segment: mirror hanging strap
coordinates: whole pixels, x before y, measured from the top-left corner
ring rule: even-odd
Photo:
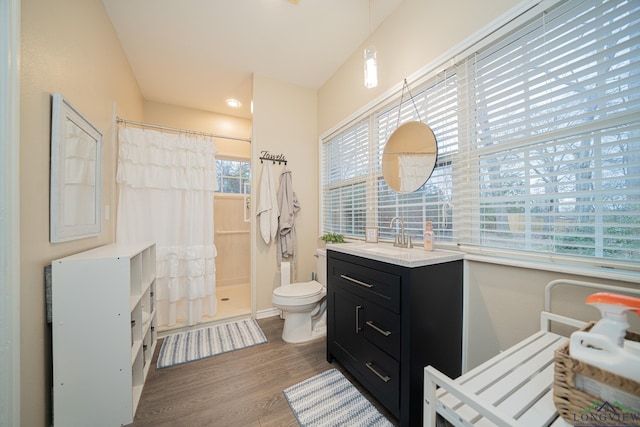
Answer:
[[[403,102],[405,89],[406,88],[415,109],[419,121],[422,122],[419,111],[418,110],[413,96],[408,85],[406,78],[405,78],[403,82],[403,87],[402,89],[400,103],[398,109],[398,116],[397,121],[396,128],[399,127],[400,123],[401,111],[401,107]]]

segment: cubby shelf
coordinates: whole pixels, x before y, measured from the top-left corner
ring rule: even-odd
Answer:
[[[52,290],[53,426],[116,426],[132,423],[157,341],[155,291],[156,285],[155,244],[127,245],[111,244],[52,261]]]

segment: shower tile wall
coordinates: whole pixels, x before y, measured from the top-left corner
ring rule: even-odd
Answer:
[[[244,221],[245,207],[244,197],[237,195],[216,195],[214,201],[214,214],[215,244],[217,248],[216,267],[216,282],[218,287],[229,285],[250,284],[250,223]]]

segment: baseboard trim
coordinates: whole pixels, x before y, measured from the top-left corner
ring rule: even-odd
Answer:
[[[276,316],[280,316],[280,310],[276,308],[269,308],[271,309],[261,310],[256,313],[256,319],[261,319]]]

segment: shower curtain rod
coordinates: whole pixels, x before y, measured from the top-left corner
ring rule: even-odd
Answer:
[[[121,124],[126,124],[149,128],[169,131],[181,133],[190,134],[209,137],[243,141],[251,143],[251,138],[244,138],[228,136],[189,130],[174,128],[163,126],[150,124],[146,123],[127,120],[123,119],[119,117],[116,117],[116,123]]]

